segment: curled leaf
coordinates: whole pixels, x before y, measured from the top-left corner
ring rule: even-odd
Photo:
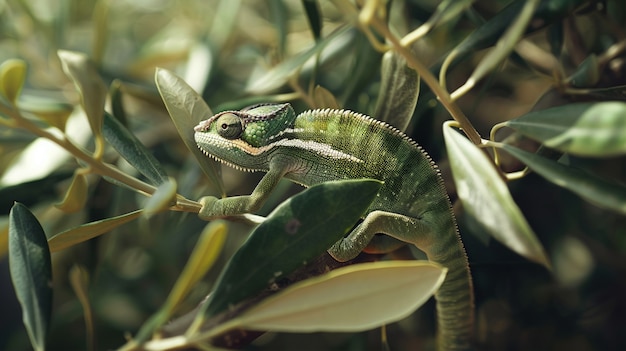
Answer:
[[[63,200],[59,203],[54,205],[59,209],[65,212],[69,213],[76,212],[84,208],[85,204],[87,200],[88,190],[88,184],[86,176],[83,172],[79,170],[74,175],[71,183],[65,195]]]
[[[0,94],[6,98],[11,104],[15,104],[19,96],[25,80],[27,69],[26,63],[22,60],[18,59],[10,59],[3,62],[0,66]]]

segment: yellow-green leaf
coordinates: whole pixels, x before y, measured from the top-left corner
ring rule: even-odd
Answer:
[[[88,190],[88,183],[85,174],[79,171],[75,173],[71,183],[67,191],[63,200],[59,203],[54,205],[59,209],[65,212],[69,213],[76,212],[84,208],[85,204],[87,200]]]
[[[98,236],[107,232],[138,217],[142,214],[142,210],[136,210],[122,215],[88,223],[59,233],[49,238],[48,243],[51,252],[56,252]]]
[[[382,261],[342,267],[320,276],[297,283],[263,301],[245,312],[232,323],[238,327],[251,330],[267,330],[289,332],[315,332],[319,331],[354,332],[367,330],[397,321],[411,314],[431,297],[443,283],[447,269],[427,261]]]
[[[10,59],[3,62],[0,66],[0,92],[10,103],[15,104],[23,86],[27,70],[26,64],[23,60],[17,59]]]
[[[543,247],[513,199],[506,185],[485,153],[463,136],[454,130],[449,123],[445,123],[443,132],[448,155],[458,195],[462,202],[465,210],[486,228],[491,236],[519,254],[546,267],[551,266]]]
[[[95,350],[94,337],[94,324],[91,305],[89,299],[88,293],[89,283],[89,275],[85,268],[75,264],[70,270],[69,275],[69,281],[83,309],[84,319],[86,328],[87,350]]]
[[[161,309],[146,322],[134,339],[138,342],[143,342],[159,327],[170,319],[175,308],[187,295],[191,289],[205,274],[211,267],[219,256],[226,238],[227,230],[225,222],[221,221],[213,221],[206,226],[201,234],[187,263],[167,298],[166,302],[162,305]]]

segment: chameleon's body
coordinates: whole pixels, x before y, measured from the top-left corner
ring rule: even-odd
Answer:
[[[388,252],[398,247],[398,241],[385,236],[373,236],[384,234],[404,242],[412,243],[427,254],[430,260],[440,263],[449,269],[445,282],[436,294],[439,330],[439,347],[446,350],[470,348],[473,318],[473,298],[470,274],[464,249],[459,238],[450,202],[438,171],[431,159],[417,144],[395,128],[366,116],[345,110],[311,110],[296,116],[289,104],[262,105],[239,111],[226,111],[200,123],[196,128],[195,139],[198,145],[207,155],[241,170],[268,172],[250,196],[240,196],[221,199],[205,198],[200,216],[208,219],[221,216],[250,212],[258,209],[282,176],[305,186],[338,179],[371,178],[385,181],[377,197],[371,205],[363,222],[348,236],[328,250],[332,256],[342,261],[352,259],[362,250],[370,252]]]

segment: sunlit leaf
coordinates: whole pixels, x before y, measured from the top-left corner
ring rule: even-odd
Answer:
[[[38,351],[44,350],[51,315],[52,301],[52,273],[50,255],[45,233],[35,216],[23,205],[16,203],[10,212],[9,237],[9,261],[11,277],[16,294],[22,309],[23,321],[28,333],[33,348]]]
[[[71,183],[65,194],[63,200],[59,203],[55,205],[58,209],[68,213],[76,212],[84,208],[88,195],[88,184],[86,176],[83,172],[79,170],[74,175]]]
[[[227,230],[226,224],[222,221],[214,221],[207,225],[201,234],[193,251],[182,272],[179,276],[166,301],[162,306],[160,310],[148,320],[137,334],[134,340],[137,342],[142,342],[148,339],[155,330],[170,319],[175,308],[178,304],[182,302],[192,288],[206,273],[217,259],[221,251],[226,238]]]
[[[160,185],[168,179],[167,174],[159,162],[147,148],[139,141],[135,135],[131,132],[114,117],[107,113],[105,113],[103,129],[103,135],[108,142],[120,155],[149,180],[152,185]]]
[[[418,98],[420,86],[420,80],[419,76],[415,70],[407,66],[406,60],[394,51],[388,51],[383,57],[381,72],[381,85],[374,115],[375,118],[388,123],[402,131],[405,131],[411,120]]]
[[[575,193],[584,199],[600,207],[620,212],[626,215],[626,187],[622,185],[611,183],[596,176],[583,171],[520,149],[505,144],[500,147],[524,163],[532,170],[551,182],[557,185],[565,188]]]
[[[233,322],[239,328],[250,330],[267,330],[283,332],[355,332],[367,330],[397,321],[411,314],[431,297],[443,283],[447,269],[428,261],[385,261],[359,264],[339,268],[323,275],[297,283],[268,298],[246,311]]]
[[[229,305],[233,305],[258,293],[278,278],[286,276],[302,265],[320,255],[347,232],[364,212],[375,197],[381,185],[380,181],[368,180],[348,180],[323,183],[312,187],[282,203],[270,214],[264,222],[255,229],[248,239],[232,258],[222,273],[209,300],[203,307],[205,316],[210,317],[225,310]]]
[[[60,50],[58,54],[62,64],[63,70],[66,74],[73,82],[81,98],[81,104],[87,116],[91,129],[95,136],[101,135],[102,126],[104,115],[104,106],[106,98],[107,89],[96,68],[86,55],[76,52]]]
[[[137,210],[132,212],[117,216],[85,224],[56,234],[48,239],[48,243],[51,252],[56,252],[85,241],[103,234],[112,230],[119,226],[128,222],[140,216],[143,210]]]
[[[213,114],[209,107],[195,91],[185,82],[170,71],[163,69],[157,69],[155,79],[157,87],[170,116],[176,128],[184,143],[194,156],[203,171],[222,196],[224,195],[223,185],[218,166],[215,161],[207,157],[200,151],[195,142],[194,137],[194,127],[202,120],[210,118]]]
[[[541,244],[513,199],[506,185],[485,153],[451,127],[449,123],[445,123],[443,132],[447,151],[458,195],[462,202],[465,210],[486,228],[493,237],[517,253],[531,260],[550,268],[550,263]]]
[[[170,207],[176,203],[177,187],[177,183],[174,178],[169,177],[167,180],[160,184],[156,190],[148,200],[144,207],[144,215],[149,216],[166,210]]]
[[[526,136],[541,142],[548,147],[572,154],[584,156],[606,157],[626,154],[626,103],[620,102],[600,102],[598,103],[583,103],[571,104],[532,112],[516,119],[505,122],[504,125],[512,128]]]
[[[4,96],[10,103],[15,104],[23,86],[27,71],[26,63],[22,60],[18,59],[9,59],[0,64],[0,95]]]

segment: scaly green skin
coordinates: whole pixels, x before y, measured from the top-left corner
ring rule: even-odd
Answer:
[[[390,252],[406,242],[413,244],[426,253],[429,259],[449,268],[446,280],[436,295],[439,328],[438,343],[441,350],[470,350],[473,330],[473,293],[470,273],[464,248],[460,240],[449,200],[438,170],[428,155],[413,141],[391,126],[358,113],[344,110],[318,110],[306,111],[296,116],[290,104],[257,105],[241,111],[225,111],[199,124],[195,129],[195,140],[201,150],[209,156],[240,170],[267,172],[251,195],[220,199],[208,197],[202,199],[203,206],[199,217],[206,219],[251,212],[257,210],[282,177],[306,186],[337,179],[371,178],[383,180],[384,184],[363,221],[346,237],[328,249],[331,255],[341,261],[352,259],[361,252]]]

